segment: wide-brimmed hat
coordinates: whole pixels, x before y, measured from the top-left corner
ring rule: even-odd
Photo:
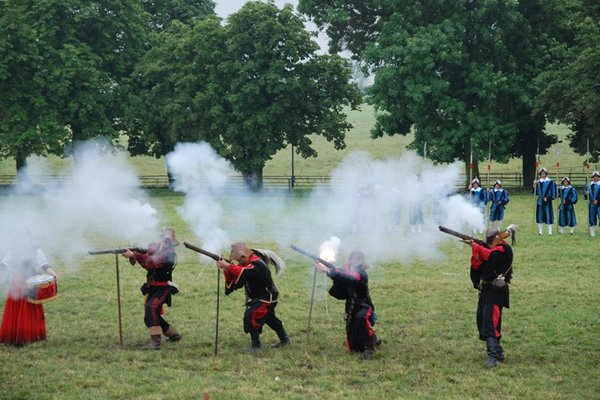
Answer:
[[[499,231],[497,228],[488,228],[486,231],[485,236],[487,241],[488,241],[498,235]]]
[[[176,238],[176,233],[174,229],[170,228],[163,228],[160,234],[160,238],[162,242],[167,242],[172,246],[178,246],[179,244],[178,240]]]
[[[252,251],[247,247],[246,243],[242,242],[238,242],[233,244],[232,243],[231,248],[230,259],[233,260],[237,261],[243,256],[249,257],[252,253]]]

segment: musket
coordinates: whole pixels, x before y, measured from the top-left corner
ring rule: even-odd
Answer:
[[[459,238],[463,240],[472,240],[473,242],[486,247],[489,247],[487,243],[481,240],[459,232],[453,230],[440,225],[439,230],[443,232],[454,236]],[[498,233],[498,236],[503,240],[510,236],[513,246],[516,240],[515,235],[517,229],[517,225],[511,224],[503,231]]]
[[[121,254],[128,250],[129,250],[142,253],[146,253],[147,251],[148,250],[142,248],[136,247],[129,247],[125,248],[120,248],[104,250],[88,251],[88,254],[91,255],[113,254]]]
[[[304,250],[292,244],[290,244],[290,248],[299,253],[309,258],[322,264],[326,267],[331,270],[333,270],[337,269],[337,267],[331,263],[307,252]]]
[[[440,225],[439,230],[443,232],[459,238],[463,240],[471,240],[476,243],[480,245],[485,246],[487,247],[487,243],[481,240],[465,234],[459,232],[445,227]]]
[[[120,275],[119,270],[119,255],[129,250],[144,253],[148,250],[136,247],[129,247],[127,248],[121,248],[105,250],[89,251],[88,250],[88,254],[93,255],[114,254],[115,256],[116,283],[117,295],[118,321],[119,341],[120,345],[123,346],[122,318],[121,305]]]
[[[221,259],[229,263],[231,263],[231,261],[223,257],[211,252],[186,242],[184,242],[184,246],[188,248],[189,249],[213,259],[213,260],[218,261]]]

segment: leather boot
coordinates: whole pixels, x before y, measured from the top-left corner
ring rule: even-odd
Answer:
[[[178,341],[182,339],[182,337],[176,329],[171,325],[170,325],[168,329],[162,333],[169,339],[166,340],[173,341]]]
[[[375,353],[375,348],[376,338],[374,335],[365,340],[364,345],[364,350],[362,354],[362,358],[366,360],[367,359],[371,359],[374,357]]]
[[[153,326],[149,327],[149,333],[151,338],[151,342],[148,347],[149,350],[160,350],[161,346],[162,334],[162,330],[160,326]]]
[[[285,336],[285,337],[280,338],[280,341],[271,345],[271,348],[279,348],[284,347],[290,345],[290,342],[289,337]]]
[[[277,335],[279,339],[279,342],[272,345],[270,346],[273,348],[279,348],[284,347],[290,345],[290,341],[288,336],[283,326],[280,326],[276,331]]]
[[[246,351],[249,353],[255,353],[261,350],[262,347],[260,339],[259,334],[258,332],[252,332],[250,333],[251,337],[251,347]]]
[[[505,362],[506,359],[503,348],[500,343],[500,339],[498,339],[497,356],[497,360],[500,362]]]
[[[497,338],[493,337],[488,337],[486,341],[487,351],[488,358],[487,359],[486,365],[489,369],[497,366],[498,356],[498,351],[499,343]]]

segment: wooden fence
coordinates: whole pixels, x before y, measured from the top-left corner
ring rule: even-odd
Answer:
[[[296,176],[294,177],[282,175],[274,175],[272,176],[263,176],[263,187],[269,189],[286,189],[290,190],[297,189],[310,189],[315,187],[327,185],[330,181],[330,176]],[[502,173],[490,174],[489,181],[485,175],[480,178],[482,186],[486,188],[493,185],[495,179],[500,179],[504,187],[508,189],[523,189],[523,177],[521,173],[510,173],[504,172]],[[30,185],[37,186],[59,186],[72,181],[72,177],[68,175],[31,175],[28,177]],[[166,175],[145,175],[139,176],[141,186],[148,189],[157,189],[170,188],[169,179]],[[585,185],[585,182],[590,180],[591,168],[588,174],[582,168],[581,171],[570,171],[566,170],[561,172],[558,179],[560,181],[565,176],[569,176],[574,187],[581,188]],[[242,188],[244,185],[244,178],[240,175],[233,175],[229,177],[227,185],[233,188]],[[16,175],[0,175],[0,187],[9,187],[13,185],[18,181]],[[550,171],[552,180],[558,178]],[[463,174],[461,183],[465,178]]]

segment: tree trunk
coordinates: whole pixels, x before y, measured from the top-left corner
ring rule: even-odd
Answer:
[[[25,156],[21,154],[17,154],[15,157],[16,165],[17,177],[17,181],[22,184],[25,183],[29,182],[29,177],[27,167],[27,161],[26,156]]]
[[[261,168],[260,170],[252,171],[242,172],[243,177],[246,188],[253,192],[257,192],[261,190],[263,186],[263,172]]]
[[[472,180],[476,177],[478,178],[480,182],[482,181],[482,177],[479,174],[479,165],[477,160],[473,160],[473,170],[470,169],[470,154],[468,154],[465,158],[464,162],[465,164],[465,184],[466,182],[465,188],[468,188],[471,183]]]
[[[522,156],[522,167],[523,185],[522,185],[525,190],[532,190],[533,180],[537,179],[536,174],[536,156],[534,151],[529,150],[525,149]]]

